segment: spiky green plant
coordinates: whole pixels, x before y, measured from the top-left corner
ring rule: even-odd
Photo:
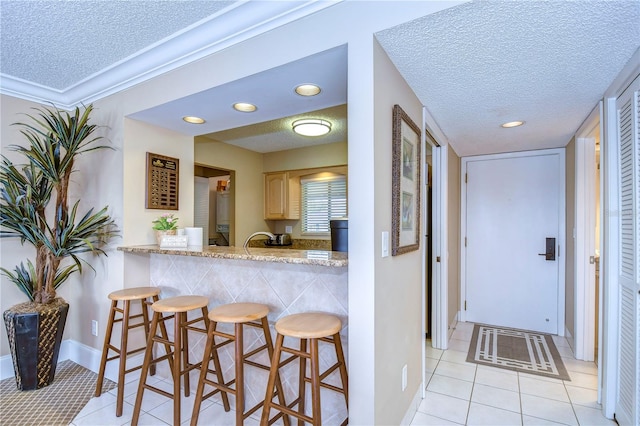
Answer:
[[[28,141],[27,146],[11,145],[11,149],[22,155],[26,160],[26,164],[16,165],[3,155],[0,170],[0,237],[20,238],[22,244],[28,241],[36,250],[35,265],[28,259],[26,268],[23,262],[12,271],[0,267],[1,272],[33,301],[37,303],[49,303],[55,299],[57,288],[75,272],[82,272],[83,263],[90,265],[78,255],[88,252],[107,255],[101,247],[117,232],[114,222],[107,212],[107,206],[94,214],[92,208],[80,218],[78,214],[79,199],[69,210],[68,189],[76,157],[82,154],[111,147],[96,144],[102,137],[93,135],[98,126],[88,123],[94,106],[90,105],[82,111],[77,106],[72,114],[55,109],[35,108],[37,115],[24,114],[30,119],[30,123],[13,123],[21,128],[21,133]],[[53,202],[52,208],[47,208]]]

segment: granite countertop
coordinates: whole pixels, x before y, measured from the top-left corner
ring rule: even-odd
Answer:
[[[130,246],[118,247],[118,250],[129,253],[158,254],[215,258],[231,259],[294,264],[304,264],[335,267],[343,267],[348,265],[348,253],[323,250],[304,250],[271,248],[219,246],[192,247],[172,249],[162,249],[157,245],[139,245],[137,246]]]

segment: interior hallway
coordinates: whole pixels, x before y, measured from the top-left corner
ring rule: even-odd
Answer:
[[[445,351],[431,348],[431,342],[427,340],[426,353],[426,383],[427,393],[412,421],[411,426],[426,425],[607,425],[616,426],[615,422],[605,418],[597,401],[597,367],[595,363],[576,360],[566,338],[554,336],[554,341],[572,381],[566,381],[491,367],[481,366],[466,362],[467,354],[474,323],[458,323],[449,342],[449,349]]]

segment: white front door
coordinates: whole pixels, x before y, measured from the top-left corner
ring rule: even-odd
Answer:
[[[465,291],[463,295],[463,318],[467,321],[557,334],[564,313],[560,303],[560,270],[564,275],[562,246],[564,230],[564,150],[543,150],[538,151],[497,155],[470,157],[463,160],[463,173],[466,172],[466,183],[463,194],[466,207],[463,213],[463,246],[464,254],[463,287]]]

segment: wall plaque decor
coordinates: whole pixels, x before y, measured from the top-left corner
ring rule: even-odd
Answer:
[[[147,163],[146,161],[146,201],[145,208],[150,209],[178,210],[179,188],[179,159],[174,158],[148,152],[146,154]]]
[[[420,227],[420,192],[421,170],[421,130],[402,109],[399,105],[395,105],[393,109],[392,171],[392,255],[394,256],[419,249]]]

